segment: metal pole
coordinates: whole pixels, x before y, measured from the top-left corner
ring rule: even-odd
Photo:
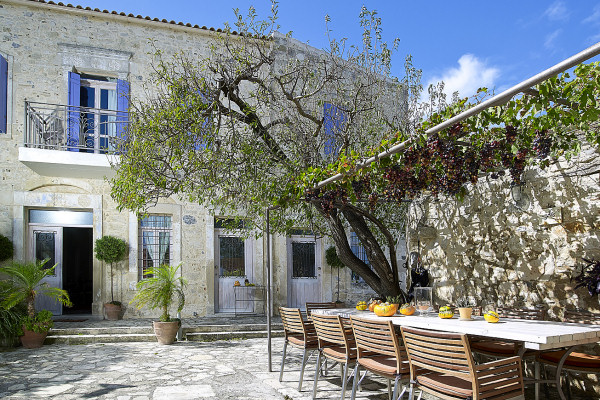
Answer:
[[[270,242],[270,208],[267,208],[266,213],[266,243],[267,265],[267,291],[266,296],[267,308],[267,330],[268,352],[268,371],[272,373],[272,354],[271,331],[271,265]]]
[[[488,100],[472,108],[461,113],[450,119],[427,130],[424,134],[429,135],[436,133],[476,114],[490,107],[504,104],[516,95],[531,87],[544,81],[599,54],[600,54],[600,41],[594,45],[549,68],[518,84],[510,88]],[[397,153],[405,149],[412,144],[414,139],[411,138],[361,163],[357,164],[357,169],[361,169],[368,166],[379,159],[384,158]],[[342,178],[345,175],[340,173],[324,180],[315,185],[315,188],[319,188]]]

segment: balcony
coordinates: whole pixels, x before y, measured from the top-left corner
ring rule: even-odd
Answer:
[[[128,125],[127,113],[111,110],[74,106],[32,102],[25,102],[24,146],[19,148],[19,160],[40,175],[58,177],[101,179],[115,175],[110,164],[115,162]]]

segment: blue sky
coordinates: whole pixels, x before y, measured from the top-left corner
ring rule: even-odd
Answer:
[[[576,0],[543,1],[539,0],[521,0],[483,1],[479,0],[447,1],[366,0],[362,2],[350,0],[343,1],[281,0],[279,4],[279,22],[281,33],[292,31],[295,38],[318,48],[327,48],[325,14],[331,17],[330,28],[336,38],[347,37],[351,43],[359,43],[361,36],[358,15],[363,4],[370,10],[377,10],[382,20],[384,39],[391,43],[395,37],[400,38],[400,46],[393,61],[393,74],[402,77],[405,54],[412,54],[414,66],[423,69],[423,84],[444,80],[450,93],[457,89],[463,97],[473,94],[477,87],[486,86],[499,92],[600,41],[600,1]],[[222,27],[225,21],[233,21],[233,7],[245,11],[252,4],[261,16],[267,16],[271,7],[269,0],[196,0],[143,0],[83,0],[73,3],[96,8],[107,9],[207,26]]]

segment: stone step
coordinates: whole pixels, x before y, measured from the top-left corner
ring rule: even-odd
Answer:
[[[157,340],[154,333],[142,334],[128,334],[124,333],[119,335],[111,334],[90,334],[72,335],[73,334],[66,335],[48,335],[43,344],[61,344],[78,345],[82,344],[105,343],[134,342],[156,342]]]
[[[214,332],[221,332],[225,331],[228,332],[251,331],[266,331],[266,324],[238,324],[234,325],[228,324],[220,324],[218,325],[208,325],[188,326],[184,326],[183,329],[184,333],[191,333]],[[270,325],[273,330],[282,330],[284,326],[280,323]]]
[[[220,340],[245,339],[254,338],[267,338],[267,330],[259,331],[253,330],[255,331],[238,331],[232,332],[228,331],[220,332],[193,332],[185,334],[188,341],[199,341],[204,342]],[[275,330],[271,332],[272,337],[283,337],[284,333],[283,330]]]
[[[151,326],[140,326],[118,327],[105,327],[75,328],[52,328],[47,335],[52,336],[83,335],[124,335],[147,334],[153,333],[153,327]]]

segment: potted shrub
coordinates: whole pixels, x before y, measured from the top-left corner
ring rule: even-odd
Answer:
[[[169,311],[173,304],[177,303],[177,313],[183,309],[185,302],[184,288],[187,283],[186,279],[178,275],[181,264],[176,266],[162,265],[148,270],[150,277],[139,281],[137,285],[137,292],[131,302],[136,303],[138,309],[147,306],[151,309],[155,309],[159,308],[162,312],[160,319],[153,322],[154,331],[160,344],[172,344],[175,340],[176,335],[181,323],[180,319],[171,319]]]
[[[110,284],[111,301],[104,304],[105,313],[108,320],[117,320],[121,317],[122,302],[114,300],[114,291],[113,293],[115,265],[125,258],[127,254],[128,248],[127,242],[122,239],[107,235],[96,240],[95,245],[95,257],[99,260],[110,264],[110,272],[111,286]]]
[[[460,320],[471,320],[472,312],[475,305],[473,301],[470,298],[464,297],[460,298],[456,301],[456,307],[458,308],[459,312],[459,316]]]
[[[0,267],[0,273],[10,278],[10,283],[0,306],[6,310],[11,309],[24,302],[27,308],[27,313],[20,323],[21,329],[21,341],[24,347],[31,348],[41,347],[49,330],[53,324],[51,312],[45,310],[35,311],[35,299],[37,295],[43,294],[60,302],[66,306],[72,306],[67,292],[61,288],[51,287],[46,283],[42,281],[45,277],[52,274],[55,267],[43,268],[48,260],[25,263],[15,262]]]

